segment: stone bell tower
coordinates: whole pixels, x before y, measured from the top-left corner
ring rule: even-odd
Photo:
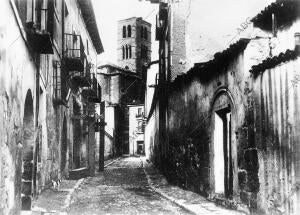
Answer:
[[[133,17],[126,19],[118,21],[118,46],[117,50],[118,56],[118,66],[124,68],[141,75],[142,71],[142,65],[146,62],[151,62],[151,24],[145,21],[140,17]]]

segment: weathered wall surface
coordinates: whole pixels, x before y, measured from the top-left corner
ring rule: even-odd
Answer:
[[[154,163],[157,161],[156,156],[159,156],[159,152],[158,148],[160,144],[159,143],[159,125],[158,127],[159,120],[159,116],[158,105],[157,103],[156,108],[150,119],[148,119],[145,129],[145,154],[146,158],[150,160]]]
[[[214,138],[213,136],[215,111],[225,105],[224,101],[229,100],[232,118],[231,125],[231,136],[232,158],[231,162],[233,171],[233,199],[235,203],[256,207],[256,196],[259,187],[258,180],[257,150],[255,148],[253,129],[253,105],[251,99],[251,84],[250,73],[244,70],[244,54],[240,54],[232,60],[228,67],[221,70],[215,75],[212,76],[205,81],[196,77],[182,82],[171,91],[168,101],[167,132],[166,142],[159,145],[155,142],[154,149],[154,157],[155,163],[159,164],[170,180],[177,184],[212,198],[220,196],[215,193],[214,156]],[[148,148],[149,139],[147,145]]]
[[[21,207],[21,186],[23,186],[22,194],[26,193],[26,198],[32,195],[36,196],[44,189],[51,186],[51,181],[59,178],[68,177],[68,170],[73,168],[73,134],[71,117],[73,113],[73,98],[69,100],[69,109],[63,106],[54,106],[53,101],[53,66],[55,61],[61,62],[62,44],[61,24],[62,20],[62,1],[56,1],[56,13],[55,17],[58,21],[53,39],[53,55],[40,54],[33,51],[31,46],[27,42],[27,38],[23,24],[26,20],[21,20],[13,0],[1,3],[0,40],[0,83],[0,118],[1,122],[0,129],[1,135],[0,155],[1,159],[0,166],[0,214],[18,214]],[[72,1],[68,5],[76,27],[76,32],[82,32],[86,54],[92,63],[96,66],[96,53],[81,16],[81,13],[76,2]],[[94,166],[93,155],[94,157],[93,144],[87,150],[91,156],[85,160]],[[21,181],[21,177],[27,177],[32,185],[26,186]],[[30,174],[35,170],[37,174]],[[40,75],[37,79],[38,70]],[[94,139],[91,135],[89,139]]]
[[[24,105],[26,94],[29,89],[34,95],[35,89],[35,66],[32,58],[20,33],[18,24],[14,16],[14,12],[9,1],[4,1],[1,5],[0,38],[1,42],[0,55],[0,119],[0,158],[0,214],[17,214],[21,206],[21,177],[23,137],[23,123]]]
[[[115,133],[115,108],[112,106],[108,106],[105,110],[105,122],[107,123],[105,127],[105,140],[104,155],[105,159],[107,159],[114,156],[114,139],[116,134]]]
[[[300,210],[299,205],[300,168],[299,141],[299,125],[300,121],[299,106],[299,90],[297,78],[300,74],[300,58],[287,62],[265,71],[260,75],[254,79],[255,115],[256,140],[258,149],[260,190],[259,195],[259,209],[265,213],[270,214],[280,210],[288,214],[298,214]]]

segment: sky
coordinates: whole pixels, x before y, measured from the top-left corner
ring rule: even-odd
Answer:
[[[154,32],[155,24],[155,17],[157,13],[158,9],[158,4],[152,4],[148,1],[142,0],[93,0],[94,9],[100,34],[101,39],[104,47],[104,53],[99,56],[98,63],[100,65],[108,62],[113,63],[117,63],[117,23],[119,20],[126,19],[132,17],[141,17],[148,22],[152,23],[152,38],[155,38]],[[153,49],[156,43],[153,39],[152,48],[152,52],[154,56],[156,53]]]

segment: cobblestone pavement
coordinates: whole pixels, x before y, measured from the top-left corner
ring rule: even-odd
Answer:
[[[124,157],[122,158],[109,160],[105,162],[106,167],[104,172],[95,174],[96,176],[78,180],[63,180],[59,189],[46,189],[33,204],[32,212],[27,214],[33,215],[73,215],[120,214],[188,214],[211,215],[240,215],[244,214],[242,211],[230,210],[220,206],[195,193],[180,188],[168,183],[163,175],[155,168],[143,158],[131,157]]]
[[[172,185],[173,184],[168,183],[164,176],[155,168],[143,158],[142,159],[144,168],[150,185],[152,189],[166,198],[195,214],[200,215],[245,215],[246,213],[240,207],[239,210],[234,210],[228,209],[222,206],[218,205],[211,201],[209,201],[204,197],[196,193],[182,189],[180,187]]]
[[[86,178],[76,191],[73,194],[71,204],[69,208],[68,214],[76,215],[83,214],[162,214],[189,214],[189,213],[170,201],[163,198],[158,194],[152,190],[149,186],[146,176],[142,167],[142,163],[139,158],[131,157],[127,157],[119,160],[107,167],[103,173],[99,173],[94,177]]]

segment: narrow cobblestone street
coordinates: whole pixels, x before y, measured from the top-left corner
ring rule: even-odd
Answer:
[[[32,215],[43,215],[47,214],[56,215],[64,215],[68,214],[72,215],[87,214],[85,215],[104,214],[187,214],[210,215],[241,215],[245,213],[235,210],[231,210],[215,204],[202,196],[193,192],[185,190],[168,183],[164,176],[150,163],[148,163],[144,157],[122,157],[114,160],[109,160],[105,162],[105,168],[104,172],[98,173],[93,177],[89,177],[76,180],[63,180],[61,186],[57,189],[50,188],[44,191],[33,204]]]
[[[127,158],[124,158],[117,161],[105,169],[104,173],[99,173],[94,177],[86,178],[80,186],[74,193],[68,214],[148,214],[189,214],[188,212],[182,209],[173,203],[163,198],[155,192],[151,190],[144,172],[140,158],[131,157]]]

